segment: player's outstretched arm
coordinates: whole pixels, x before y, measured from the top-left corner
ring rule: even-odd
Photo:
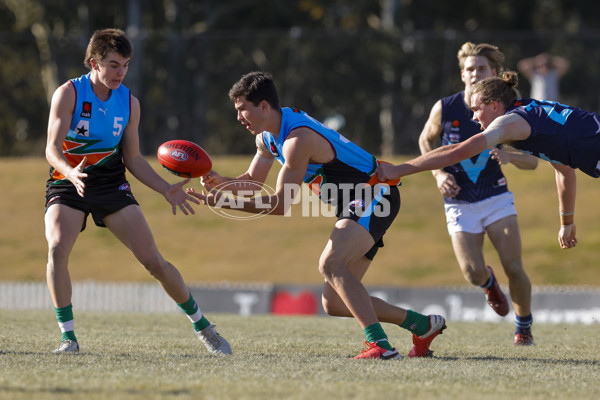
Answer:
[[[170,184],[159,175],[150,165],[142,155],[139,149],[139,136],[138,129],[140,117],[140,107],[139,102],[133,95],[131,98],[131,113],[129,122],[124,131],[122,141],[123,159],[126,167],[140,182],[152,189],[162,194],[171,205],[174,216],[178,208],[186,215],[195,213],[190,203],[191,202],[199,204],[198,200],[184,191],[183,186],[189,182],[189,179],[180,182],[175,184]]]
[[[411,175],[422,171],[439,169],[456,163],[480,153],[487,148],[487,142],[483,134],[478,134],[461,143],[439,147],[430,152],[399,165],[381,164],[378,166],[377,173],[380,181],[398,179],[404,176]]]
[[[559,203],[559,214],[561,225],[558,236],[558,240],[561,248],[568,249],[576,246],[577,242],[576,233],[576,227],[574,221],[574,216],[576,196],[576,174],[575,169],[561,164],[551,163],[555,170],[556,183]]]

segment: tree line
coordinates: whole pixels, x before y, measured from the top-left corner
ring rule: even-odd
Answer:
[[[93,30],[115,26],[126,31],[136,48],[125,83],[140,100],[142,110],[140,129],[142,151],[153,155],[162,141],[178,138],[196,141],[212,154],[246,154],[252,152],[255,144],[238,122],[226,92],[241,75],[253,70],[266,70],[274,74],[283,106],[293,106],[335,126],[341,133],[375,154],[417,154],[417,138],[435,100],[462,89],[456,53],[464,41],[486,42],[498,45],[506,56],[505,68],[515,69],[518,60],[545,51],[563,56],[571,61],[571,68],[561,83],[562,102],[598,112],[598,71],[600,30],[595,27],[600,3],[588,1],[535,0],[512,5],[484,0],[455,2],[424,0],[198,0],[137,0],[93,2],[70,0],[0,0],[0,156],[43,155],[50,98],[57,86],[86,72],[82,57]],[[521,93],[528,95],[528,82],[521,76]]]

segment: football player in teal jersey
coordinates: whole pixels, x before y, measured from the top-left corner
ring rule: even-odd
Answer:
[[[123,31],[116,29],[105,29],[94,32],[88,45],[84,62],[90,72],[59,87],[53,95],[49,118],[46,157],[50,165],[50,177],[46,184],[45,231],[48,244],[47,282],[62,334],[61,345],[53,352],[59,354],[74,354],[79,352],[79,345],[74,332],[74,320],[71,300],[72,289],[68,266],[69,256],[79,234],[84,229],[89,213],[97,226],[108,228],[132,253],[187,315],[200,339],[211,352],[217,354],[231,354],[230,344],[219,335],[197,306],[178,270],[161,255],[145,218],[131,191],[125,176],[125,168],[143,184],[163,195],[171,205],[174,215],[178,207],[184,214],[195,213],[190,203],[199,203],[196,199],[186,193],[182,188],[189,180],[171,185],[157,174],[141,154],[139,148],[138,128],[140,119],[140,103],[123,84],[133,52],[133,46]],[[94,257],[93,249],[89,249],[90,257]]]
[[[298,109],[280,106],[277,91],[271,75],[264,72],[250,72],[234,84],[229,93],[237,113],[237,118],[255,138],[257,151],[246,173],[233,178],[224,177],[213,171],[202,179],[210,194],[197,193],[191,188],[187,190],[207,205],[232,208],[231,203],[222,203],[219,188],[227,187],[247,191],[262,187],[275,160],[282,164],[274,193],[235,204],[238,210],[250,213],[269,213],[275,215],[284,215],[299,192],[301,183],[306,183],[325,202],[334,205],[338,219],[321,255],[318,268],[325,281],[322,294],[323,309],[330,315],[355,318],[365,333],[365,349],[355,359],[400,359],[399,351],[390,344],[380,322],[396,324],[412,333],[414,347],[408,352],[408,357],[423,357],[429,355],[431,342],[446,327],[444,317],[439,315],[424,315],[402,308],[370,295],[361,282],[379,248],[383,246],[383,236],[399,211],[400,199],[397,181],[379,185],[375,172],[379,162],[376,158],[335,131],[322,124]]]

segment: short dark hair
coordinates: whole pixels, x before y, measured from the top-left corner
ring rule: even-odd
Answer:
[[[266,100],[272,108],[279,111],[280,107],[278,94],[272,76],[268,72],[258,71],[254,71],[242,76],[242,78],[233,85],[228,94],[230,99],[233,101],[237,98],[244,96],[247,100],[251,102],[256,106],[262,101]]]
[[[96,61],[100,62],[111,52],[116,52],[124,58],[131,58],[133,54],[133,45],[127,37],[124,31],[114,28],[109,28],[95,31],[90,39],[85,55],[84,64],[88,69],[92,68],[90,61],[93,57]]]

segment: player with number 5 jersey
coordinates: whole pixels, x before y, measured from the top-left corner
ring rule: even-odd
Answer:
[[[423,171],[442,168],[470,157],[500,143],[507,143],[516,148],[550,162],[555,171],[559,203],[560,230],[557,238],[562,249],[569,249],[577,245],[576,228],[574,221],[576,190],[576,168],[595,178],[600,177],[600,114],[558,103],[534,99],[520,99],[517,91],[518,79],[515,71],[505,71],[498,77],[491,77],[478,82],[468,93],[469,106],[474,113],[474,119],[480,123],[484,131],[461,143],[437,148],[433,151],[399,165],[380,165],[377,172],[380,179],[393,179]]]
[[[50,165],[50,176],[46,185],[45,223],[48,246],[47,283],[62,336],[61,345],[52,353],[61,354],[79,354],[79,344],[74,332],[73,308],[71,302],[72,289],[68,265],[70,253],[80,232],[85,229],[87,217],[91,214],[95,225],[108,228],[134,255],[189,318],[201,342],[214,354],[231,354],[230,344],[221,337],[199,309],[178,270],[161,255],[145,218],[133,195],[125,174],[126,169],[143,184],[163,195],[170,204],[174,215],[178,207],[185,215],[195,212],[190,203],[200,203],[182,189],[189,179],[173,184],[167,182],[155,172],[140,152],[138,130],[140,115],[140,103],[123,84],[133,52],[133,46],[123,31],[116,29],[105,29],[94,32],[87,48],[83,64],[91,70],[88,74],[64,83],[53,95],[49,118],[46,157]],[[120,335],[116,326],[112,335]],[[107,259],[106,263],[115,263],[114,259]]]
[[[123,135],[123,128],[129,123],[130,111],[130,90],[121,84],[107,100],[103,101],[94,94],[90,80],[91,72],[78,78],[70,80],[76,95],[76,102],[70,126],[63,144],[63,153],[71,166],[76,167],[86,156],[86,166],[85,170],[88,175],[87,181],[88,185],[95,180],[107,180],[121,175],[126,171],[122,161],[120,145]],[[55,186],[68,182],[62,174],[53,168],[52,179]]]

